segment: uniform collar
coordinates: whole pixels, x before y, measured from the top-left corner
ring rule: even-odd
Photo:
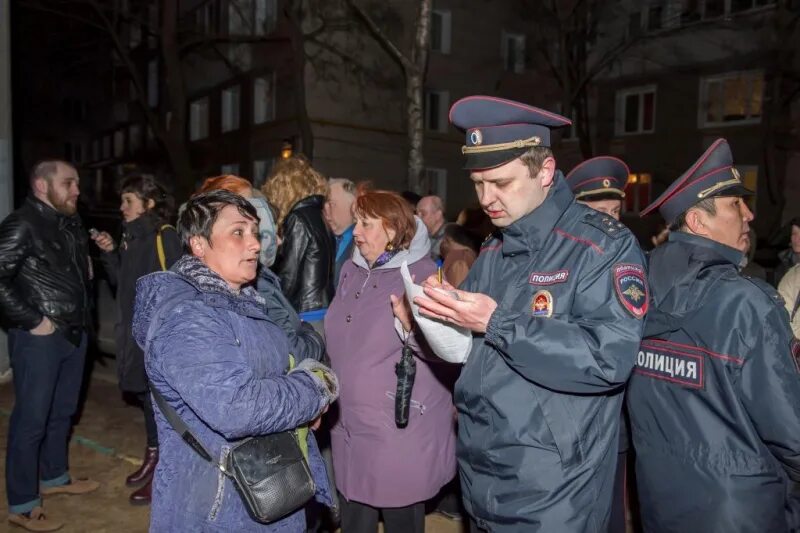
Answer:
[[[704,253],[697,253],[698,257],[710,259],[721,258],[740,269],[744,263],[745,255],[738,250],[704,237],[680,231],[674,231],[669,234],[669,241],[674,242],[685,243],[700,248]]]
[[[560,170],[556,172],[554,183],[543,203],[533,211],[521,218],[502,230],[502,255],[511,255],[538,250],[552,231],[556,224],[570,204],[574,202],[574,198]]]

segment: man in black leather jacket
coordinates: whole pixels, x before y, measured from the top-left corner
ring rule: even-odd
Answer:
[[[6,461],[6,477],[10,522],[37,531],[50,531],[63,525],[43,515],[41,496],[51,494],[81,494],[95,490],[100,485],[95,481],[71,478],[68,470],[67,445],[73,415],[76,411],[83,373],[89,321],[89,301],[88,284],[92,273],[87,248],[87,235],[76,212],[79,180],[76,169],[64,161],[47,160],[36,164],[31,174],[31,192],[23,205],[0,223],[0,315],[9,330],[9,344],[16,401],[10,420]]]

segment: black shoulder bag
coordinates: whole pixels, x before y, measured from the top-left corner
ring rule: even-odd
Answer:
[[[173,407],[168,404],[158,390],[150,382],[150,390],[159,408],[173,428],[196,453],[216,467],[232,480],[252,518],[261,523],[273,522],[297,510],[307,503],[315,493],[315,485],[308,466],[300,448],[295,432],[289,431],[263,436],[246,438],[236,443],[230,450],[225,464],[217,463],[208,451],[195,436]]]

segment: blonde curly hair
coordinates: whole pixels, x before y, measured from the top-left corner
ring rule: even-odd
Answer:
[[[312,195],[325,195],[327,188],[327,179],[312,167],[307,158],[301,155],[295,155],[286,159],[282,159],[275,163],[269,176],[261,190],[278,211],[276,221],[277,226],[281,227],[286,217],[294,205],[301,200]]]

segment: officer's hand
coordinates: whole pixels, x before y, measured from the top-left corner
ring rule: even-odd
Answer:
[[[474,293],[458,290],[445,282],[438,286],[431,285],[426,281],[423,285],[424,291],[427,298],[418,297],[413,301],[419,306],[421,314],[463,327],[475,332],[483,333],[487,330],[488,323],[494,311],[497,307],[497,303],[492,298],[480,293]]]
[[[91,237],[100,249],[105,252],[111,252],[114,248],[115,244],[113,239],[108,232],[103,231],[94,235]]]
[[[412,328],[413,322],[413,315],[410,307],[404,295],[398,296],[394,295],[390,295],[391,304],[394,316],[400,321],[405,332],[409,332]]]

